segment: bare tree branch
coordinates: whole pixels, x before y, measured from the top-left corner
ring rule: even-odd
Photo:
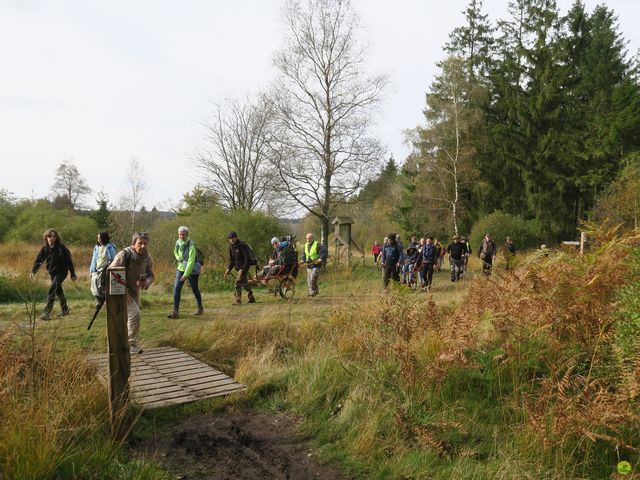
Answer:
[[[355,37],[359,22],[348,0],[289,0],[285,7],[285,23],[288,33],[284,48],[274,56],[274,64],[281,75],[271,94],[277,114],[277,127],[270,143],[273,153],[270,158],[279,175],[280,183],[300,208],[320,218],[322,223],[321,241],[326,245],[330,217],[337,204],[348,201],[348,197],[357,192],[377,169],[384,153],[378,140],[368,135],[374,113],[389,80],[384,74],[365,78],[364,50],[358,47]]]

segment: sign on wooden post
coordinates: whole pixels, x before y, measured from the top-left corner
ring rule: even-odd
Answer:
[[[131,362],[129,349],[127,323],[127,302],[126,271],[125,267],[109,267],[107,274],[108,284],[106,300],[107,314],[108,355],[109,363],[109,399],[112,435],[117,438],[122,438],[127,430],[125,423],[128,408],[129,394],[129,379],[131,368]]]

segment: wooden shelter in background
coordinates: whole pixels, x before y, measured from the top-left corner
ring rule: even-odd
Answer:
[[[356,243],[352,235],[351,225],[355,222],[351,217],[343,216],[338,216],[331,221],[334,226],[335,248],[335,254],[336,262],[340,262],[340,259],[343,255],[346,256],[347,265],[350,265],[351,255],[351,247],[353,247],[362,254],[363,261],[364,263],[364,245],[360,246]]]

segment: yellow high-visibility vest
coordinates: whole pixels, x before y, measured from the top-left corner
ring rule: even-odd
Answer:
[[[318,242],[314,241],[310,246],[309,243],[305,243],[305,257],[308,262],[310,260],[314,262],[320,258],[320,256],[318,252]]]

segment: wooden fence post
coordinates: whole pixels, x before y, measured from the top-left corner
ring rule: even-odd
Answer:
[[[108,356],[109,364],[109,400],[112,435],[119,440],[124,437],[128,428],[126,424],[129,396],[129,386],[128,382],[131,368],[131,362],[129,349],[127,323],[127,300],[126,271],[125,267],[114,267],[107,270],[108,285],[106,301],[107,315]]]

